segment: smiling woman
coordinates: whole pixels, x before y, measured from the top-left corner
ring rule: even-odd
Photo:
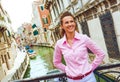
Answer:
[[[60,20],[61,27],[63,32],[62,32],[64,36],[56,42],[55,49],[54,47],[53,63],[56,68],[59,69],[65,73],[66,73],[68,81],[69,82],[96,82],[95,76],[94,76],[93,72],[100,64],[102,62],[105,55],[104,51],[99,47],[98,47],[96,43],[86,35],[78,33],[76,28],[77,28],[76,22],[74,17],[70,12],[66,11],[61,15]],[[89,55],[87,49],[89,49],[93,52],[95,56],[94,60],[90,63],[88,59]],[[66,65],[61,61],[63,56],[64,59],[66,64]]]
[[[17,31],[17,28],[21,26],[24,22],[30,22],[32,18],[31,19],[32,13],[32,2],[35,0],[3,0],[1,1],[3,8],[8,12],[8,16],[9,15],[12,22],[12,27],[14,31]]]

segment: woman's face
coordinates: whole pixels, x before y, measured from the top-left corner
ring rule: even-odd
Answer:
[[[63,18],[62,21],[62,26],[61,24],[62,29],[64,29],[66,33],[70,33],[75,32],[76,24],[72,16],[67,16]]]

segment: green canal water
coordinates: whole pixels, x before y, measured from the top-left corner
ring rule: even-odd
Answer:
[[[35,50],[37,54],[36,58],[32,59],[30,59],[29,65],[24,77],[25,78],[33,78],[38,77],[44,75],[46,75],[47,72],[53,69],[54,69],[53,62],[52,64],[53,56],[53,50],[55,49],[48,47],[42,47],[38,46],[34,46],[31,48]]]

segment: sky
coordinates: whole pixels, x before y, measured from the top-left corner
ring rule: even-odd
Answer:
[[[24,22],[30,22],[32,18],[32,2],[36,0],[1,0],[1,2],[3,9],[5,9],[9,15],[12,22],[12,27],[15,32],[17,31],[17,28],[21,26]]]

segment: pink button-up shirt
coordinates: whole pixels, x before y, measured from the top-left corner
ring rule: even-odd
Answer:
[[[65,34],[64,37],[57,41],[56,45],[55,46],[54,54],[53,59],[54,66],[59,69],[66,73],[66,75],[72,77],[76,77],[82,75],[83,75],[88,72],[91,71],[93,71],[102,61],[105,55],[105,54],[102,49],[95,44],[96,43],[92,41],[88,36],[75,32],[75,35],[72,46],[70,46],[67,42]],[[87,62],[89,61],[88,57],[89,59],[87,48],[88,48],[94,53],[96,57],[95,58],[93,62],[92,60],[92,63]],[[66,65],[61,62],[62,58],[62,56],[63,56],[66,63]]]

